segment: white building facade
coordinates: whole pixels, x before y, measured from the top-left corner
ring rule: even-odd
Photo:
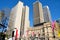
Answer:
[[[23,3],[19,1],[17,5],[16,6],[12,8],[9,21],[9,28],[11,31],[15,28],[19,29],[18,30],[18,34],[20,37],[20,32],[21,20],[22,13]]]
[[[52,22],[51,17],[50,11],[48,6],[44,6],[43,8],[44,18],[44,22]]]
[[[19,1],[17,5],[16,6],[12,8],[9,21],[9,30],[12,30],[16,28],[18,29],[18,37],[22,36],[24,33],[25,35],[25,31],[26,29],[29,25],[29,7],[28,6],[24,6],[23,3]]]

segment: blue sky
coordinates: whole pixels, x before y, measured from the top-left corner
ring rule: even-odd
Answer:
[[[34,25],[33,24],[33,3],[37,0],[0,0],[0,10],[4,9],[5,8],[10,8],[10,9],[15,6],[18,2],[19,1],[21,1],[25,4],[23,5],[28,5],[30,9],[30,17],[29,15],[30,22],[30,26]],[[60,0],[40,0],[40,2],[41,2],[43,6],[48,5],[50,9],[52,20],[56,20],[56,19],[60,18]]]

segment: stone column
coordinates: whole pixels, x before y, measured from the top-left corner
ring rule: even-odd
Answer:
[[[49,40],[54,40],[53,35],[52,28],[50,27],[48,27],[48,30]]]
[[[46,26],[44,29],[45,30],[44,34],[45,32],[45,40],[48,40],[48,34]]]

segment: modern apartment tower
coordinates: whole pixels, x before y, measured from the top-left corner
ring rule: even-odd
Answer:
[[[28,30],[29,24],[29,7],[28,6],[24,6],[23,8],[21,21],[21,29],[20,34],[21,36],[24,35],[26,36],[26,31]]]
[[[37,2],[33,3],[33,8],[34,14],[33,12],[34,18],[34,22],[33,22],[35,27],[37,25],[38,25],[44,22],[43,10],[42,5],[39,1],[35,1]]]
[[[29,15],[29,7],[28,6],[24,6],[25,13],[24,11],[25,17],[25,18],[24,22],[25,20],[24,25],[24,34],[26,37],[26,32],[28,31],[28,27],[30,27]]]
[[[22,13],[23,3],[19,1],[16,6],[12,8],[10,15],[9,22],[9,29],[7,29],[11,31],[10,33],[11,35],[12,29],[13,31],[16,27],[18,30],[18,34],[20,37],[20,31],[21,23]],[[9,32],[8,31],[8,33],[9,33]]]
[[[43,9],[44,21],[45,22],[51,22],[52,21],[51,18],[50,11],[48,6],[44,6]]]
[[[21,37],[22,37],[23,33],[24,35],[27,29],[28,26],[29,28],[29,7],[28,6],[24,6],[22,2],[19,1],[17,5],[16,6],[12,8],[10,16],[9,27],[10,31],[11,30],[15,28],[19,29],[18,30],[18,36]]]

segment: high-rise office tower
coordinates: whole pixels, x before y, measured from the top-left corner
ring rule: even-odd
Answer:
[[[19,1],[17,5],[13,8],[12,9],[10,16],[10,17],[9,21],[10,19],[9,24],[9,29],[12,31],[11,29],[17,28],[18,30],[18,36],[22,37],[23,33],[24,35],[27,29],[28,26],[29,28],[29,7],[28,6],[24,6],[22,2]]]
[[[33,13],[34,17],[34,26],[37,25],[38,25],[44,22],[43,11],[42,5],[39,1],[35,1],[37,2],[33,3],[33,7],[34,15]]]
[[[52,21],[51,18],[50,11],[48,6],[44,6],[43,9],[44,21],[45,22],[51,22]]]
[[[20,33],[21,37],[22,35],[26,35],[26,32],[29,26],[29,7],[28,6],[24,6],[23,8],[21,21],[21,29]]]
[[[28,6],[24,6],[24,12],[25,16],[24,25],[24,35],[26,35],[27,30],[28,32],[28,27],[30,27],[29,15],[29,7]]]
[[[21,23],[22,13],[23,3],[19,1],[16,6],[12,8],[10,15],[9,22],[9,29],[7,29],[11,31],[15,28],[19,29],[18,30],[18,38],[20,35],[20,31]]]

